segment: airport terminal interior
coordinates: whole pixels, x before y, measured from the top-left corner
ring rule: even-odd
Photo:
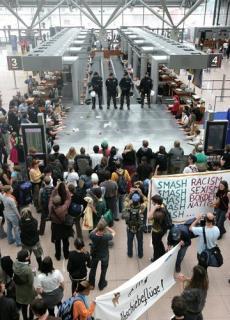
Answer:
[[[164,320],[173,319],[196,320],[230,320],[230,312],[230,180],[230,0],[0,0],[0,320],[30,319],[95,320],[121,319]],[[205,226],[208,250],[219,246],[224,263],[214,267],[201,264],[201,253],[205,248],[203,231],[200,226]],[[141,300],[142,295],[162,281],[165,276],[163,292],[154,294],[145,301]],[[70,305],[69,316],[64,315],[65,301]],[[53,268],[49,269],[46,256],[52,258]],[[195,271],[203,274],[194,281]],[[170,264],[170,250],[174,260]],[[182,182],[188,187],[183,192]]]

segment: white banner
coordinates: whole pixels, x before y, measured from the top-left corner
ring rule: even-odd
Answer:
[[[209,172],[201,173],[183,174],[168,176],[158,176],[152,178],[149,190],[149,203],[151,207],[150,197],[156,194],[161,194],[174,222],[181,222],[193,217],[198,213],[206,213],[210,211],[213,212],[212,204],[220,182],[222,180],[230,181],[230,169],[225,171]]]
[[[176,259],[179,248],[179,245],[178,245],[139,273],[116,289],[104,295],[102,295],[96,298],[95,320],[102,320],[108,319],[119,320],[127,320],[129,319],[134,320],[141,316],[145,312],[161,297],[175,284],[174,273]]]

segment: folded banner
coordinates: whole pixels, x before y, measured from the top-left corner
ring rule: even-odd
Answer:
[[[207,172],[203,173],[183,174],[168,176],[159,176],[153,177],[150,183],[149,194],[149,203],[151,207],[151,203],[150,198],[155,194],[160,194],[164,200],[171,215],[174,222],[181,222],[193,217],[198,213],[206,213],[213,210],[212,204],[221,179],[222,180],[230,181],[230,170],[225,171]]]
[[[179,248],[179,245],[178,245],[139,273],[116,289],[106,294],[96,298],[96,302],[95,319],[98,320],[113,319],[126,320],[130,319],[134,320],[141,316],[145,312],[161,297],[175,284],[174,275],[175,262]]]

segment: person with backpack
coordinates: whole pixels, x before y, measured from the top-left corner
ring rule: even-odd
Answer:
[[[71,251],[70,250],[69,257],[67,267],[72,284],[72,293],[73,295],[76,291],[79,283],[87,278],[87,267],[90,268],[90,255],[87,250],[86,251],[85,245],[83,240],[79,238],[76,238],[74,242],[75,250]]]
[[[78,171],[79,176],[87,174],[86,173],[86,171],[89,166],[91,169],[92,162],[90,157],[88,156],[90,155],[86,155],[86,152],[84,147],[81,147],[80,150],[80,154],[76,155],[75,159],[74,160],[74,168],[77,173]]]
[[[102,78],[103,77],[99,76],[98,72],[94,72],[93,76],[91,80],[91,85],[93,89],[93,90],[98,96],[99,109],[103,109],[102,106],[102,89],[103,83]],[[92,109],[95,109],[96,105],[96,95],[92,97]]]
[[[38,269],[40,269],[42,260],[43,250],[40,243],[39,239],[38,224],[37,220],[32,216],[32,212],[27,208],[24,208],[21,213],[21,218],[19,222],[20,229],[21,231],[20,235],[22,244],[22,248],[28,250],[30,254],[33,252],[36,258],[38,265]]]
[[[68,210],[68,214],[72,216],[74,219],[76,230],[77,237],[83,239],[81,224],[81,220],[83,209],[83,205],[79,202],[81,202],[76,193],[76,188],[73,184],[69,184],[68,187],[71,197],[71,202]]]
[[[140,193],[134,192],[131,198],[131,202],[129,206],[125,208],[123,216],[125,218],[127,227],[127,247],[128,245],[127,253],[128,257],[132,258],[133,254],[133,243],[134,237],[136,237],[138,246],[138,257],[141,259],[143,256],[143,224],[145,207],[144,204],[140,203],[141,198],[139,194]]]
[[[121,162],[119,161],[117,162],[116,163],[116,170],[112,173],[111,180],[115,181],[117,183],[118,189],[118,206],[120,214],[123,210],[123,208],[125,193],[126,195],[129,191],[129,184],[131,183],[131,179],[129,174],[127,170],[122,168],[121,166]]]
[[[54,188],[54,187],[50,185],[51,181],[50,177],[49,176],[45,176],[44,181],[43,179],[44,184],[40,190],[39,193],[39,205],[41,212],[41,217],[39,229],[39,233],[40,235],[44,235],[46,224],[47,219],[48,221],[49,213],[49,202],[51,194]]]
[[[28,250],[22,249],[17,254],[17,258],[13,265],[14,276],[13,279],[15,283],[16,287],[16,302],[18,306],[22,311],[23,320],[33,320],[33,314],[29,306],[35,297],[36,293],[34,287],[34,276],[32,270],[30,266],[30,255]],[[28,315],[28,308],[29,310],[29,318]]]
[[[53,144],[53,149],[54,153],[50,155],[52,157],[59,160],[62,166],[62,170],[63,172],[68,170],[68,161],[65,155],[64,154],[59,152],[60,148],[60,146],[56,144],[54,146]]]

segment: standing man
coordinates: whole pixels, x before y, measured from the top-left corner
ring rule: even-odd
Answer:
[[[204,227],[200,226],[195,226],[199,223],[200,223],[203,216],[199,215],[191,225],[189,229],[190,229],[195,236],[198,236],[198,245],[197,252],[198,262],[200,254],[205,250],[204,232],[205,232],[207,244],[207,248],[210,249],[214,248],[218,239],[220,235],[220,233],[219,229],[215,224],[215,218],[213,214],[214,213],[207,213],[204,220]],[[204,266],[205,268],[208,266]]]
[[[145,95],[147,95],[147,100],[149,109],[151,107],[150,94],[153,87],[153,83],[151,78],[150,78],[148,73],[146,73],[144,77],[141,80],[140,84],[141,102],[141,108],[145,107],[144,106],[144,103]]]
[[[113,73],[110,73],[108,78],[107,79],[105,83],[106,84],[107,92],[107,109],[111,108],[110,107],[110,102],[112,97],[114,108],[115,109],[117,109],[116,103],[116,99],[117,91],[118,82],[117,78],[115,78]]]
[[[107,270],[109,262],[109,242],[113,239],[115,235],[115,231],[109,227],[105,227],[105,223],[99,223],[96,228],[90,234],[90,238],[92,242],[91,252],[92,260],[91,265],[91,269],[89,275],[89,283],[94,286],[95,286],[95,281],[97,266],[99,261],[101,261],[101,272],[100,279],[98,284],[99,290],[102,290],[107,286],[106,275]]]
[[[98,96],[99,108],[100,109],[102,109],[102,84],[103,86],[102,78],[103,77],[99,76],[98,72],[94,72],[93,76],[91,80],[91,84],[93,89]],[[94,97],[92,97],[92,109],[95,109],[96,100],[96,96]]]
[[[132,196],[130,205],[126,208],[125,209],[124,217],[126,221],[127,227],[127,244],[128,248],[127,253],[128,257],[132,257],[133,255],[133,242],[135,235],[137,240],[138,246],[138,257],[141,258],[143,257],[143,223],[144,217],[145,205],[140,203],[141,199],[140,195],[139,194],[135,192]]]
[[[119,85],[121,90],[120,111],[121,110],[123,110],[124,101],[124,97],[126,97],[126,101],[128,110],[130,110],[130,91],[132,87],[132,81],[127,72],[125,72],[123,77],[120,81]]]

